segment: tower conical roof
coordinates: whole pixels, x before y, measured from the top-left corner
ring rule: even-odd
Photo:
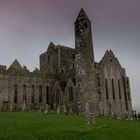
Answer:
[[[87,15],[83,9],[82,7],[81,9],[76,20],[77,22],[77,20],[84,19],[89,20],[88,16]]]

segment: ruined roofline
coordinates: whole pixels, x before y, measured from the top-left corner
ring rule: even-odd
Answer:
[[[120,63],[118,59],[114,54],[112,50],[106,50],[105,54],[104,55],[100,61],[99,62],[99,66],[101,64],[107,55],[109,55],[113,57],[117,62],[119,66],[123,69],[124,69]]]
[[[75,50],[73,49],[76,49],[71,47],[58,44],[57,47],[61,47],[71,49]]]
[[[39,56],[46,54],[50,48],[53,48],[55,50],[59,48],[60,47],[61,48],[68,49],[75,50],[75,46],[74,48],[68,46],[57,44],[56,46],[53,42],[49,42],[51,43],[49,44],[47,49],[43,54],[42,52]]]
[[[25,76],[29,75],[32,76],[30,75],[34,76],[38,75],[39,76],[40,75],[41,77],[41,73],[39,69],[35,67],[34,70],[30,71],[27,67],[28,66],[22,65],[21,65],[19,61],[16,59],[15,59],[10,66],[9,65],[7,69],[7,66],[3,65],[0,65],[0,74],[6,75],[10,75]]]
[[[68,48],[68,49],[76,49],[68,46],[62,45],[60,44],[55,45],[53,42],[50,42],[50,44],[48,45],[48,48],[51,46],[51,47],[58,48],[58,47]],[[48,49],[47,50],[48,50]]]
[[[109,53],[113,51],[109,50],[106,50],[105,53],[102,58],[99,62],[99,64],[101,64],[105,57],[109,54],[111,54]],[[114,54],[114,56],[115,56],[115,55]]]
[[[57,49],[59,47],[70,49],[74,49],[72,50],[76,49],[68,46],[67,46],[59,44],[55,45],[53,42],[49,42],[51,43],[48,45],[47,51],[50,46],[53,47],[55,48],[53,49]]]

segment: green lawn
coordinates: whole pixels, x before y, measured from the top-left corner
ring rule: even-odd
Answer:
[[[0,140],[139,140],[140,138],[140,121],[136,121],[116,120],[102,117],[102,118],[97,117],[96,125],[87,125],[85,122],[85,117],[83,116],[69,115],[63,115],[47,114],[36,112],[30,112],[8,113],[2,113],[1,111],[0,116]]]

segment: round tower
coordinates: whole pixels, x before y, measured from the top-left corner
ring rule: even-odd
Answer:
[[[94,55],[93,48],[92,35],[91,22],[86,14],[82,8],[75,22],[75,43],[76,55],[75,59],[76,75],[76,84],[78,91],[77,96],[77,100],[81,105],[83,111],[84,109],[85,103],[88,102],[90,103],[90,110],[98,114],[99,107],[98,106],[97,87],[97,82],[94,65]]]

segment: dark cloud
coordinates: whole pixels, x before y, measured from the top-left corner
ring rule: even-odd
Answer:
[[[140,15],[140,0],[0,0],[0,64],[10,65],[15,58],[18,58],[21,63],[27,65],[31,70],[35,67],[39,67],[39,62],[38,57],[40,53],[44,52],[47,48],[50,41],[52,41],[57,44],[63,44],[69,46],[74,47],[74,28],[73,24],[80,9],[82,7],[84,8],[92,22],[93,29],[94,43],[95,57],[98,62],[103,56],[106,49],[112,49],[120,61],[123,67],[125,67],[127,73],[130,77],[130,80],[132,89],[133,104],[135,108],[140,108],[139,98],[140,100],[140,95],[139,93],[140,89],[139,85],[140,81],[140,76],[139,71],[140,67],[139,63],[140,57]]]

